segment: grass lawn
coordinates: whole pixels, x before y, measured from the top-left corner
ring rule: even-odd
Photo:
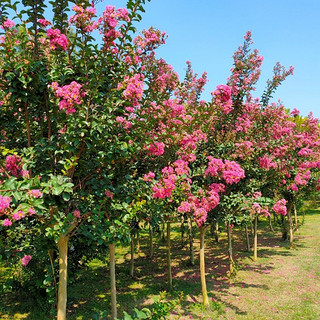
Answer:
[[[266,221],[260,222],[258,261],[253,263],[250,253],[245,252],[244,233],[235,229],[234,248],[239,270],[236,278],[231,281],[227,278],[228,263],[226,234],[222,233],[219,244],[212,240],[208,229],[206,244],[206,261],[207,281],[210,303],[209,309],[203,309],[201,303],[201,292],[198,259],[195,266],[189,266],[188,247],[182,248],[177,227],[172,235],[173,291],[167,294],[166,299],[177,301],[183,291],[183,297],[169,319],[232,319],[255,320],[264,319],[283,320],[308,319],[313,320],[320,319],[320,210],[308,210],[304,224],[295,233],[295,249],[288,250],[288,242],[282,242],[278,227],[274,234],[269,231]],[[117,249],[117,280],[119,315],[125,310],[130,313],[134,307],[153,305],[155,298],[159,297],[160,292],[166,290],[166,265],[165,246],[158,237],[155,239],[154,258],[150,259],[145,256],[147,249],[146,234],[141,239],[141,251],[136,254],[135,273],[134,280],[129,275],[129,248],[123,247]],[[102,261],[94,260],[78,272],[73,282],[68,289],[68,320],[91,320],[96,312],[110,309],[110,289],[107,264]],[[0,319],[48,320],[53,318],[43,312],[27,293],[3,293],[0,305]],[[1,266],[1,281],[10,275],[10,271]],[[197,238],[195,242],[196,258],[199,248],[199,242]]]

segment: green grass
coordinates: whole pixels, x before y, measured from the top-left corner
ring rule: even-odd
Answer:
[[[307,210],[305,224],[295,232],[295,249],[288,249],[288,243],[280,240],[281,236],[278,227],[275,233],[270,232],[265,220],[259,223],[259,240],[258,262],[252,262],[251,253],[246,253],[243,233],[239,229],[235,231],[234,247],[239,270],[236,278],[230,282],[226,275],[228,268],[226,235],[222,232],[219,244],[212,240],[208,230],[206,244],[206,261],[207,281],[210,303],[210,308],[204,309],[201,303],[201,292],[197,254],[195,267],[189,265],[188,247],[182,248],[178,228],[172,231],[172,255],[174,290],[167,295],[168,300],[177,301],[183,291],[183,298],[170,317],[170,319],[240,319],[247,320],[272,319],[277,320],[320,319],[320,210]],[[155,255],[152,260],[146,257],[147,248],[146,233],[141,238],[141,251],[136,253],[135,274],[133,280],[129,275],[129,262],[130,256],[127,247],[117,247],[117,283],[119,312],[120,316],[124,310],[130,313],[134,307],[151,306],[162,290],[166,290],[166,272],[165,247],[160,238],[156,238],[154,251]],[[96,312],[110,309],[110,287],[106,261],[94,260],[78,271],[68,289],[68,320],[90,320]],[[31,300],[26,293],[7,293],[2,298],[0,304],[0,319],[48,320],[53,318],[43,312],[35,302]],[[10,275],[10,270],[1,267],[1,281]],[[195,244],[196,254],[200,246],[197,238]]]

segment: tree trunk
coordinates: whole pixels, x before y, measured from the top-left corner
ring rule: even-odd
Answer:
[[[210,234],[212,237],[215,236],[215,223],[213,220],[210,224]]]
[[[295,223],[295,232],[298,228],[298,218],[296,206],[294,203],[293,207],[294,211]]]
[[[257,251],[258,243],[257,238],[258,240],[257,232],[258,216],[256,215],[254,219],[254,241],[253,260],[256,261],[257,261]]]
[[[193,232],[192,221],[192,217],[189,217],[188,222],[189,241],[189,245],[190,259],[190,264],[193,265],[195,264],[194,259],[194,255],[193,238]]]
[[[130,247],[131,249],[130,257],[131,255],[130,264],[130,276],[133,277],[134,277],[134,237],[131,233],[130,237],[131,239]]]
[[[115,244],[113,243],[114,244],[109,244],[110,258],[110,270],[111,290],[111,319],[113,319],[113,320],[117,318],[117,308],[116,289],[116,282],[115,263]]]
[[[185,217],[183,214],[181,217],[181,247],[184,248],[185,243],[184,243],[185,227]]]
[[[200,229],[200,268],[201,284],[203,300],[203,304],[205,307],[209,306],[209,301],[207,293],[206,281],[205,274],[205,254],[204,241],[206,228],[203,226],[201,226]]]
[[[218,244],[219,240],[219,224],[217,220],[215,222],[215,240]]]
[[[153,228],[150,222],[149,225],[149,256],[152,260],[153,256]]]
[[[66,320],[66,316],[67,294],[67,265],[68,249],[68,245],[69,237],[65,235],[61,235],[58,241],[59,261],[59,276],[58,295],[57,316],[57,320]]]
[[[291,200],[288,205],[287,215],[288,217],[289,230],[289,234],[290,248],[293,248],[293,224],[291,211],[292,211],[293,202]]]
[[[250,242],[249,233],[247,224],[245,225],[246,241],[247,251],[249,252],[251,251]]]
[[[163,220],[162,225],[162,241],[165,242],[165,237],[166,239],[165,234],[165,223]]]
[[[138,254],[140,251],[140,233],[138,229],[137,231],[137,242],[136,246]]]
[[[167,261],[168,279],[168,287],[169,291],[172,290],[172,277],[171,260],[171,251],[170,234],[170,222],[167,222]]]
[[[272,223],[271,215],[269,215],[268,218],[269,224],[269,228],[271,232],[275,232],[274,231]]]
[[[287,229],[284,217],[285,216],[281,215],[281,219],[282,231],[282,239],[283,241],[287,240],[288,236]]]
[[[232,227],[228,220],[227,225],[228,243],[228,251],[229,265],[229,269],[230,277],[232,277],[233,276],[235,272],[234,267],[233,255],[232,240]]]
[[[51,268],[53,279],[54,286],[55,290],[55,298],[56,304],[57,306],[58,298],[58,291],[56,277],[54,267],[54,251],[51,249],[49,249],[48,252]]]

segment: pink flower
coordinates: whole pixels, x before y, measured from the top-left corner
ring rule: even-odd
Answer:
[[[313,154],[313,151],[311,149],[307,148],[303,148],[298,152],[298,156],[308,156]]]
[[[34,189],[35,190],[30,190],[26,193],[32,197],[37,198],[38,198],[42,197],[43,193],[42,195],[42,191],[41,193],[40,190]]]
[[[81,214],[79,210],[75,210],[73,213],[74,217],[78,218],[79,220],[81,216]]]
[[[282,200],[277,201],[272,208],[276,214],[286,215],[287,214],[287,210],[286,205],[287,201],[284,199],[280,199]]]
[[[298,191],[298,189],[297,185],[293,183],[293,184],[290,185],[290,189],[293,191]]]
[[[231,112],[232,108],[231,88],[227,85],[218,85],[216,89],[212,94],[214,97],[215,101],[214,101],[217,106],[221,109],[224,114],[227,114]]]
[[[149,172],[149,173],[144,175],[143,178],[144,181],[148,182],[152,181],[155,177],[155,173],[153,172]]]
[[[60,102],[59,103],[59,109],[61,110],[65,110],[66,114],[75,113],[76,111],[75,106],[77,105],[81,105],[83,101],[83,99],[82,99],[86,94],[85,92],[81,90],[82,87],[83,86],[75,81],[72,81],[69,85],[65,85],[61,87],[60,88],[57,82],[52,82],[51,87],[54,91],[56,97],[61,98]]]
[[[107,190],[105,190],[105,195],[110,198],[112,199],[114,195],[111,191]]]
[[[12,28],[15,26],[15,23],[11,20],[8,19],[3,22],[3,27],[5,28],[9,28],[7,29]]]
[[[260,191],[257,191],[253,193],[253,198],[256,198],[254,199],[262,197],[262,195]]]
[[[21,219],[25,217],[25,215],[23,211],[19,210],[18,212],[14,213],[13,212],[12,219],[15,220],[16,220],[16,221]]]
[[[30,207],[28,210],[29,215],[34,215],[36,212],[34,208]]]
[[[205,171],[204,174],[205,176],[209,175],[213,177],[215,177],[218,173],[219,172],[223,170],[224,166],[223,160],[214,158],[212,156],[208,156],[209,164],[208,162],[208,167]]]
[[[45,27],[46,26],[51,25],[51,22],[45,19],[38,19],[38,21],[41,25]]]
[[[68,42],[67,37],[63,34],[60,33],[62,32],[58,29],[48,29],[47,32],[47,36],[49,37],[50,41],[50,48],[53,49],[60,48],[66,51],[67,50]]]
[[[222,173],[222,176],[225,181],[229,184],[238,183],[240,180],[241,179],[245,177],[245,172],[241,167],[240,165],[233,161],[225,160],[225,167]]]
[[[266,154],[262,157],[258,158],[259,165],[260,167],[265,169],[268,170],[272,168],[275,169],[277,168],[277,164],[274,162],[273,161],[274,157],[273,156],[269,156]]]
[[[27,266],[31,259],[31,256],[29,255],[25,255],[21,260],[23,266]]]
[[[5,209],[9,208],[11,200],[11,198],[9,197],[0,195],[0,213],[4,212],[5,210]]]
[[[199,228],[200,227],[205,223],[207,216],[207,211],[203,208],[199,207],[201,208],[197,208],[194,212],[194,219]]]
[[[7,218],[3,220],[3,226],[7,226],[7,227],[12,225],[12,221]]]
[[[164,152],[164,147],[165,147],[164,143],[160,142],[159,144],[159,142],[155,142],[155,143],[147,147],[147,149],[151,155],[154,155],[159,156],[163,154]]]
[[[142,74],[137,74],[130,78],[126,76],[123,82],[118,84],[118,89],[123,88],[124,88],[123,94],[124,98],[131,102],[134,107],[139,105],[139,101],[143,98],[142,97],[144,91],[143,86],[144,88],[144,75]],[[132,107],[131,110],[135,110]]]
[[[188,166],[188,162],[187,162],[183,160],[179,159],[180,160],[176,160],[173,164],[173,167],[175,167],[175,171],[177,175],[184,175],[182,174],[188,175],[189,171],[190,170]]]
[[[300,111],[298,109],[294,108],[291,113],[291,115],[296,116],[300,114]]]
[[[191,206],[189,202],[185,201],[183,201],[177,209],[177,211],[181,213],[190,212],[191,210]]]
[[[12,175],[16,177],[20,176],[22,173],[22,161],[20,157],[15,155],[11,155],[13,156],[7,156],[5,162],[5,169]]]

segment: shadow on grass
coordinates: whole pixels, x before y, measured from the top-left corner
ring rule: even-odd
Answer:
[[[184,297],[176,313],[184,317],[191,317],[198,319],[200,313],[210,312],[218,318],[226,308],[232,309],[237,314],[246,316],[246,312],[235,305],[221,298],[233,295],[230,291],[230,287],[247,288],[259,288],[268,292],[269,286],[234,280],[230,282],[227,276],[229,268],[227,250],[226,234],[221,232],[221,239],[219,243],[215,242],[212,236],[207,231],[205,252],[208,292],[210,303],[210,310],[204,310],[201,305],[201,291],[198,254],[199,247],[198,234],[195,234],[195,249],[196,257],[194,266],[190,266],[188,246],[181,248],[181,240],[178,232],[179,228],[173,228],[172,269],[174,290],[168,293],[167,300],[179,300],[180,292],[184,292]],[[136,254],[134,279],[129,276],[129,256],[127,248],[118,248],[118,263],[116,267],[119,314],[120,319],[124,310],[131,313],[134,307],[140,308],[153,305],[155,297],[158,297],[160,292],[167,289],[167,278],[166,251],[163,243],[159,237],[155,237],[154,250],[154,256],[151,260],[144,253],[148,251],[147,240],[147,234],[141,234],[141,252]],[[68,288],[68,319],[91,319],[95,313],[105,310],[110,310],[110,294],[109,273],[107,264],[100,261],[81,268],[74,277]],[[246,248],[244,231],[236,228],[234,234],[234,258],[237,262],[238,269],[245,272],[255,274],[268,274],[273,270],[272,257],[290,256],[294,254],[294,250],[288,250],[289,242],[280,240],[281,236],[279,225],[274,224],[275,232],[270,232],[267,221],[259,221],[258,248],[258,262],[252,263],[252,252],[246,252]],[[3,299],[8,304],[4,307],[0,307],[0,317],[4,314],[8,315],[8,319],[14,319],[14,314],[19,312],[25,316],[19,319],[36,320],[46,320],[55,318],[35,309],[35,301],[26,303],[27,298],[14,296]],[[295,236],[296,249],[305,247],[304,241],[300,241],[303,237]],[[313,210],[305,214],[312,215],[316,212],[320,214],[320,210]]]

